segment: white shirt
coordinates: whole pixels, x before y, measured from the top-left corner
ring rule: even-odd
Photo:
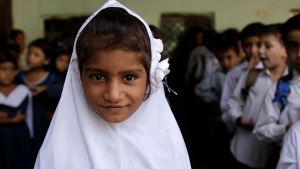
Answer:
[[[229,114],[235,122],[237,118],[241,116],[245,118],[251,119],[254,124],[257,122],[260,110],[263,102],[264,96],[269,87],[274,83],[272,79],[271,75],[268,70],[263,70],[258,76],[254,85],[250,88],[248,96],[245,101],[241,93],[242,88],[244,88],[248,72],[244,73],[240,79],[235,90],[233,94],[230,98],[228,102],[229,106]],[[231,145],[230,149],[236,159],[241,162],[251,167],[258,168],[264,168],[268,159],[272,149],[272,145],[262,141],[258,140],[252,132],[252,131],[237,127],[235,134],[231,141]],[[287,68],[286,70],[284,74],[287,74]]]
[[[277,169],[300,169],[300,121],[298,121],[292,126],[284,137],[283,145],[281,150],[280,157],[280,158],[277,165]],[[300,109],[299,112],[297,113],[300,113]]]
[[[220,106],[223,113],[228,111],[229,107],[228,106],[228,100],[229,98],[232,94],[235,89],[236,86],[242,74],[246,71],[248,64],[248,62],[246,61],[244,61],[236,67],[231,70],[227,73],[224,86],[222,92],[221,101]]]
[[[281,113],[277,103],[271,102],[274,97],[276,89],[276,83],[271,87],[266,95],[263,107],[261,111],[260,116],[254,131],[258,138],[271,142],[275,142],[280,143],[282,140],[286,132],[286,126],[290,123],[292,123],[300,119],[300,115],[299,111],[300,107],[300,78],[299,74],[294,70],[293,79],[290,85],[290,93],[288,97],[288,103],[284,110]]]
[[[196,85],[195,89],[195,93],[197,97],[202,98],[200,99],[208,103],[210,102],[219,101],[222,92],[223,86],[223,82],[225,81],[226,75],[223,71],[219,70],[218,70]]]
[[[239,80],[243,73],[247,71],[248,63],[246,60],[244,61],[236,67],[229,71],[226,76],[225,83],[223,88],[221,97],[220,106],[222,113],[222,119],[223,121],[226,125],[229,131],[233,131],[235,129],[235,125],[230,116],[228,113],[229,109],[228,101],[230,97],[233,93],[236,87]],[[255,68],[260,69],[264,68],[263,67],[262,63],[260,61],[255,67]]]
[[[244,72],[246,71],[248,65],[248,61],[244,61],[236,67],[229,71],[226,75],[225,81],[223,86],[222,95],[221,93],[220,107],[222,114],[221,119],[222,117],[222,120],[225,124],[229,132],[233,132],[234,131],[236,126],[235,125],[228,113],[229,108],[228,104],[228,100],[232,94],[237,84],[239,79]]]
[[[207,47],[203,46],[199,46],[194,49],[193,50],[190,55],[186,72],[185,76],[185,80],[189,80],[191,76],[192,76],[197,79],[205,79],[219,69],[220,69],[220,65],[217,59],[214,54],[207,49]],[[194,73],[194,68],[196,68]],[[195,74],[190,74],[193,73]]]

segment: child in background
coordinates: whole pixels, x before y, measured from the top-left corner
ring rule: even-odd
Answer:
[[[240,37],[243,50],[245,54],[245,60],[239,65],[227,73],[221,98],[220,106],[222,113],[222,119],[227,126],[229,131],[232,133],[235,127],[234,124],[228,114],[229,109],[228,102],[228,101],[230,97],[234,91],[241,75],[249,69],[256,68],[262,68],[262,66],[259,62],[259,53],[258,49],[259,49],[260,38],[261,32],[264,27],[264,25],[260,23],[251,23],[246,26],[243,29],[240,34]]]
[[[52,71],[57,75],[61,78],[64,82],[66,76],[69,64],[71,57],[69,52],[65,50],[61,49],[56,55],[56,59],[55,57],[54,62],[52,66],[54,70]]]
[[[22,85],[18,85],[14,83],[14,80],[17,68],[17,61],[15,57],[7,54],[0,54],[0,158],[0,169],[32,169],[31,149],[30,134],[33,135],[32,126],[31,98],[31,92],[26,86]]]
[[[51,53],[52,53],[51,49],[49,45],[44,39],[38,39],[32,42],[31,42],[28,48],[27,60],[29,68],[29,70],[25,72],[20,72],[17,78],[17,83],[24,84],[31,90],[33,97],[33,110],[34,132],[35,133],[34,140],[35,152],[37,152],[42,143],[48,128],[50,121],[52,115],[54,111],[60,96],[62,88],[62,81],[54,74],[50,72],[48,67],[50,62]]]
[[[27,70],[28,68],[28,66],[26,60],[27,49],[26,46],[26,39],[25,34],[22,30],[18,29],[15,29],[10,32],[10,45],[17,45],[19,50],[17,54],[18,62],[18,69],[21,70]]]
[[[61,99],[53,118],[45,140],[36,161],[35,169],[58,169],[62,168],[83,169],[103,168],[110,169],[128,168],[133,169],[153,168],[170,169],[190,169],[189,157],[181,134],[164,94],[162,80],[168,72],[168,64],[166,60],[159,62],[163,46],[161,41],[153,38],[150,28],[139,16],[118,2],[110,0],[88,18],[79,31],[76,38],[72,56]]]
[[[274,143],[281,144],[285,134],[289,129],[292,124],[300,119],[300,113],[299,115],[300,105],[300,53],[299,55],[300,47],[300,15],[296,15],[284,23],[282,29],[282,35],[288,55],[289,62],[292,69],[289,74],[281,79],[280,80],[277,85],[273,85],[269,90],[265,98],[265,102],[259,117],[260,120],[255,127],[254,133],[256,134],[258,138],[270,142]],[[284,145],[284,147],[280,155],[280,161],[278,165],[279,169],[294,168],[296,165],[295,160],[297,160],[296,154],[289,154],[288,150],[285,147],[290,145]],[[293,130],[287,137],[294,135]],[[277,161],[274,161],[275,165],[276,165]]]
[[[287,132],[284,137],[283,143],[280,155],[280,158],[276,169],[299,169],[300,167],[300,156],[299,158],[300,150],[299,144],[300,142],[300,121],[296,122],[292,125],[292,126]],[[297,112],[300,113],[300,110]]]
[[[243,52],[240,46],[239,35],[238,31],[230,29],[223,32],[218,36],[215,49],[216,56],[221,66],[221,68],[217,70],[209,76],[208,76],[195,86],[195,91],[196,95],[203,101],[207,103],[215,102],[219,103],[221,97],[223,85],[225,78],[226,73],[232,69],[240,63],[244,59]]]
[[[255,125],[259,119],[259,115],[265,94],[272,84],[276,84],[279,78],[288,74],[288,69],[286,65],[287,56],[286,52],[279,29],[279,25],[275,24],[276,25],[269,25],[264,28],[260,39],[261,41],[259,49],[259,56],[264,66],[264,70],[261,71],[254,80],[254,83],[250,86],[248,86],[248,79],[252,69],[242,75],[233,94],[230,98],[228,102],[230,108],[229,113],[235,123],[237,128],[231,142],[231,146],[230,148],[233,156],[236,161],[235,165],[231,168],[266,168],[268,159],[269,159],[272,149],[272,145],[262,141],[258,140],[252,132]],[[248,92],[244,91],[248,88]]]
[[[228,168],[230,167],[228,163],[229,161],[227,158],[229,157],[230,153],[229,149],[230,135],[220,117],[221,113],[219,105],[221,97],[223,86],[226,76],[227,72],[232,69],[240,63],[244,57],[243,52],[240,45],[239,34],[237,30],[232,29],[228,29],[217,36],[217,40],[214,45],[215,47],[214,52],[219,61],[221,68],[217,70],[211,75],[204,79],[198,84],[196,86],[195,90],[196,96],[203,102],[201,109],[202,110],[201,114],[207,113],[209,118],[209,125],[205,127],[209,132],[209,136],[207,136],[210,146],[209,150],[211,155],[210,160],[211,160],[210,165],[211,164],[213,168],[222,168],[220,167]]]

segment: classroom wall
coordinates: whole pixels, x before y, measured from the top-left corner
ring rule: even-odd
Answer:
[[[300,0],[119,0],[128,6],[139,14],[149,23],[159,26],[160,18],[161,13],[179,12],[184,13],[200,13],[215,12],[215,26],[216,30],[222,30],[231,27],[241,29],[250,22],[257,21],[265,23],[284,22],[289,16],[290,9],[300,8]],[[54,16],[63,17],[85,15],[89,15],[105,2],[105,0],[12,0],[13,22],[13,27],[22,29],[26,32],[28,42],[38,37],[42,37],[44,33],[43,28],[43,20]]]

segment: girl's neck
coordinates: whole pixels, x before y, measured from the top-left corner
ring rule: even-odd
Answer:
[[[48,72],[47,70],[43,69],[33,69],[29,70],[26,74],[25,78],[28,86],[32,86],[33,85],[38,81],[42,79]]]
[[[32,68],[27,71],[28,74],[34,73],[32,74],[38,73],[36,74],[41,73],[48,72],[42,67],[38,67],[36,68]]]
[[[0,84],[0,93],[4,94],[3,95],[7,96],[16,88],[16,84],[12,83],[7,85]]]
[[[272,76],[272,80],[275,82],[277,82],[283,75],[285,71],[286,65],[287,64],[280,64],[282,65],[278,65],[276,68],[270,69],[269,70]]]

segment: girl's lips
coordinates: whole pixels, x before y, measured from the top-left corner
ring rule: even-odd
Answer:
[[[107,106],[103,106],[101,107],[108,108],[122,108],[126,106],[116,105],[109,105]]]

